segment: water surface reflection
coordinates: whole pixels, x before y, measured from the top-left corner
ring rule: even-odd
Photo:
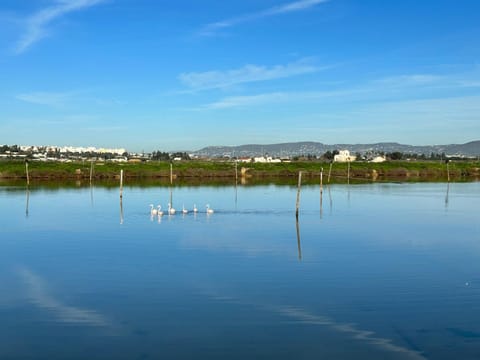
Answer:
[[[480,224],[476,208],[480,198],[479,183],[422,184],[328,185],[319,200],[318,186],[303,186],[299,218],[295,217],[296,187],[276,186],[243,187],[125,187],[119,202],[118,188],[70,188],[53,191],[33,188],[0,188],[0,291],[0,314],[3,326],[0,330],[0,358],[84,358],[85,354],[99,358],[313,358],[358,359],[476,358],[480,347],[480,325],[474,319],[480,316],[480,280],[478,276]],[[170,201],[180,204],[197,204],[201,212],[150,218],[149,203],[166,205]],[[203,209],[208,202],[216,209],[210,216]]]

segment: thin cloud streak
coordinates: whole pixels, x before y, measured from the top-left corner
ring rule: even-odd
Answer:
[[[179,80],[188,87],[195,90],[203,90],[219,88],[225,88],[244,83],[272,80],[289,77],[321,71],[329,68],[329,66],[316,66],[306,59],[284,65],[277,65],[270,67],[255,65],[250,64],[240,68],[223,71],[192,72],[179,74]]]
[[[70,93],[40,92],[33,92],[29,93],[25,93],[15,96],[16,99],[26,102],[39,105],[44,105],[54,107],[60,106],[64,104],[68,100],[71,95]]]
[[[226,97],[216,102],[204,105],[201,109],[214,110],[244,107],[255,106],[274,103],[295,102],[319,100],[319,99],[337,97],[363,92],[360,88],[356,90],[321,91],[301,92],[276,92],[259,94],[255,95],[237,96]]]
[[[202,36],[210,36],[215,35],[217,31],[244,23],[264,18],[288,13],[305,10],[307,9],[328,1],[329,0],[301,0],[274,7],[261,11],[227,19],[220,21],[208,24],[198,33]]]
[[[283,102],[291,103],[335,98],[344,102],[348,102],[361,100],[368,103],[394,101],[407,101],[415,97],[415,93],[425,93],[426,90],[436,90],[441,92],[434,95],[433,93],[428,96],[430,99],[455,98],[450,91],[466,88],[473,89],[480,87],[480,82],[471,74],[462,75],[440,76],[428,74],[415,74],[411,75],[403,75],[387,77],[370,81],[364,84],[336,90],[316,91],[302,91],[280,92],[264,93],[252,95],[244,95],[225,97],[217,101],[203,105],[200,109],[207,110],[214,110],[262,105]]]
[[[16,54],[20,54],[24,52],[34,44],[49,34],[48,25],[57,19],[69,13],[85,9],[106,1],[107,0],[57,0],[54,4],[37,12],[28,18],[25,22],[25,32],[22,38],[17,43],[14,50]]]
[[[417,86],[428,85],[432,84],[437,83],[445,79],[445,77],[436,75],[424,74],[413,74],[411,75],[404,75],[388,77],[384,78],[374,81],[374,83],[393,86]]]

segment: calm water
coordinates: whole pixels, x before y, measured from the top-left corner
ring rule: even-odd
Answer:
[[[360,359],[480,359],[480,183],[448,184],[383,184],[325,187],[321,205],[319,187],[302,188],[299,222],[295,221],[296,188],[271,186],[241,187],[175,187],[172,194],[174,206],[179,210],[183,204],[190,209],[197,203],[200,213],[150,219],[149,203],[167,205],[171,194],[166,187],[125,188],[121,210],[118,191],[101,188],[49,190],[0,187],[0,359],[88,358],[143,359]],[[205,203],[210,203],[216,212],[209,217],[205,212]]]

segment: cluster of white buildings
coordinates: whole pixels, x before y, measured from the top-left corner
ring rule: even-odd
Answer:
[[[25,151],[31,151],[35,153],[38,152],[49,152],[72,153],[92,153],[105,154],[109,153],[117,155],[123,155],[127,150],[123,148],[107,148],[85,147],[63,146],[20,146],[20,150]]]
[[[249,157],[242,157],[237,159],[237,162],[250,163],[250,162],[259,163],[279,163],[283,161],[290,161],[285,159],[283,160],[279,158],[274,158],[270,156],[266,155],[268,156]]]
[[[349,151],[350,150],[341,150],[340,149],[339,154],[334,155],[334,162],[351,162],[355,161],[357,157],[355,155],[351,155]],[[369,162],[378,163],[386,161],[386,157],[378,155],[373,158],[373,159],[369,160]]]
[[[334,155],[334,162],[351,162],[356,160],[356,156],[350,154],[349,150],[341,150],[340,149],[339,154]]]

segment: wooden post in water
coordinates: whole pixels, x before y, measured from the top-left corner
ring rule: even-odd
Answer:
[[[172,188],[173,180],[173,163],[174,162],[170,161],[170,194],[170,206],[173,207],[173,192]]]
[[[346,162],[348,163],[347,172],[347,181],[349,185],[350,182],[350,161]]]
[[[330,183],[331,171],[332,171],[333,159],[330,163],[329,171],[328,176],[327,182]]]
[[[322,217],[323,199],[323,167],[321,168],[320,177],[320,217]]]
[[[238,182],[238,163],[236,159],[235,161],[235,184],[239,183]]]
[[[450,182],[450,178],[449,167],[449,161],[447,158],[446,162],[447,172],[447,182]]]
[[[123,196],[123,169],[121,169],[120,174],[120,198],[124,197]]]
[[[89,182],[90,180],[90,185],[92,184],[93,170],[93,160],[91,162],[90,171]]]
[[[321,168],[320,177],[320,194],[324,193],[323,192],[323,167]]]
[[[296,203],[296,217],[298,220],[299,209],[300,203],[300,199],[301,183],[302,173],[303,172],[299,171],[298,184],[297,192]]]
[[[28,165],[28,161],[26,158],[25,162],[26,174],[27,183],[27,187],[29,184],[29,174]]]
[[[238,183],[238,162],[236,158],[235,160],[235,211],[237,211],[238,189],[237,191]]]

